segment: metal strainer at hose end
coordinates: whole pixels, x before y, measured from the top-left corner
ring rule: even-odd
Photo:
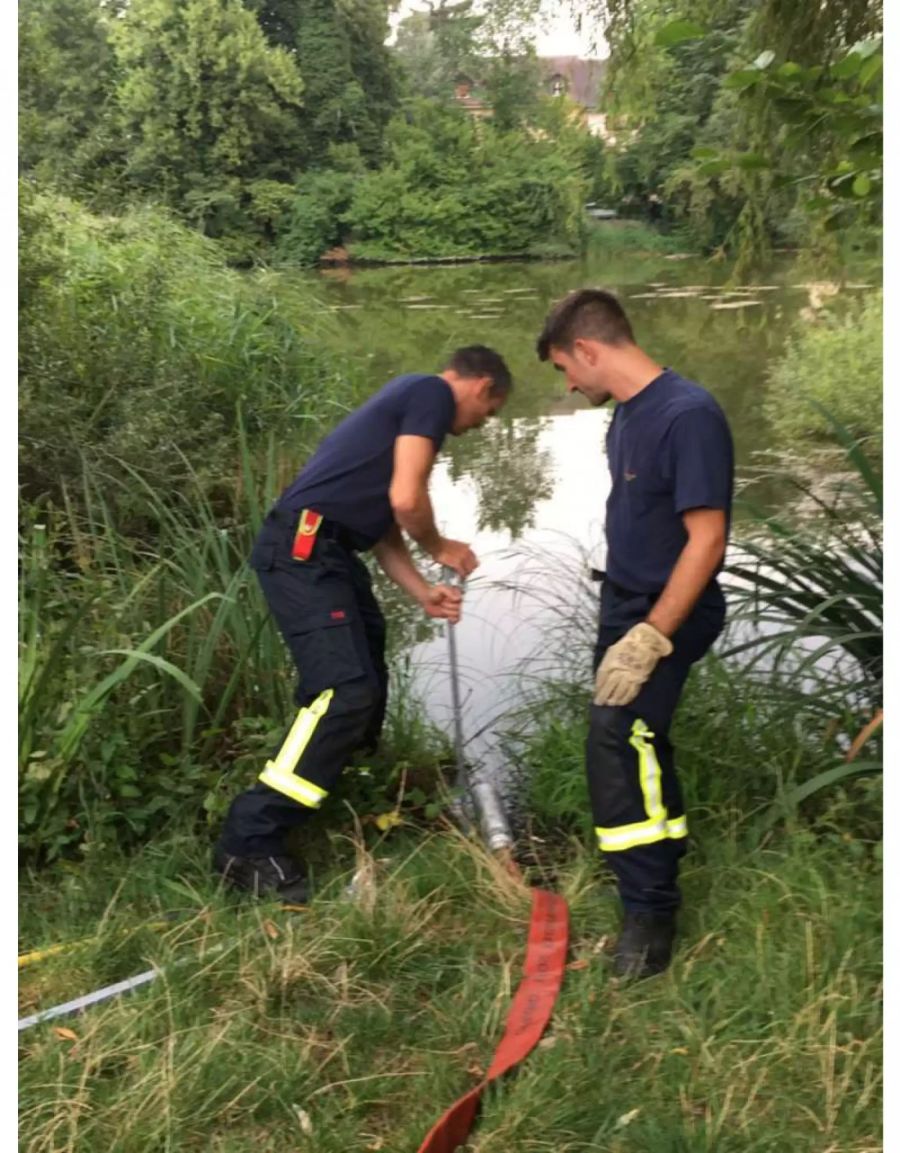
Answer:
[[[461,794],[451,807],[451,811],[466,831],[477,821],[483,839],[488,849],[502,859],[510,872],[517,870],[512,859],[513,839],[510,826],[498,791],[494,783],[467,766],[465,760],[458,656],[454,623],[447,622],[447,629],[453,714],[456,773],[455,787]],[[442,582],[463,591],[464,583],[455,571],[444,566]]]

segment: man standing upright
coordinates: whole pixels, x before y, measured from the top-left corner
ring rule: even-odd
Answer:
[[[375,748],[388,702],[384,618],[372,592],[369,572],[356,553],[370,549],[387,576],[416,600],[430,617],[458,621],[462,596],[457,588],[429,584],[414,564],[402,535],[405,530],[434,561],[466,577],[479,563],[468,544],[442,537],[436,528],[428,490],[431,467],[447,433],[458,435],[480,426],[501,408],[513,384],[507,366],[497,353],[479,344],[457,350],[440,373],[403,375],[392,380],[332,431],[268,514],[249,559],[298,671],[297,715],[276,757],[267,763],[256,785],[233,800],[214,854],[214,868],[231,886],[301,905],[308,899],[307,880],[285,849],[285,834],[305,821],[330,792],[355,749]]]
[[[731,433],[721,408],[706,390],[653,360],[635,342],[629,320],[615,295],[587,288],[569,294],[550,312],[537,344],[538,355],[565,374],[568,390],[582,393],[593,405],[618,402],[606,437],[612,484],[606,510],[607,559],[601,592],[599,630],[594,659],[595,685],[586,752],[586,766],[597,841],[616,877],[625,915],[614,955],[614,970],[620,976],[650,976],[670,965],[680,893],[677,882],[679,860],[686,850],[687,822],[669,736],[670,724],[691,666],[705,654],[724,627],[725,602],[716,578],[723,561],[730,525],[734,465]]]

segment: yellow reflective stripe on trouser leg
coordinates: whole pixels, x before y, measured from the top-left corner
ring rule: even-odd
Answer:
[[[645,811],[649,821],[665,821],[667,813],[662,801],[661,770],[652,741],[654,735],[648,728],[645,722],[639,718],[634,721],[628,743],[638,752],[639,764],[639,776]]]
[[[328,794],[319,786],[295,774],[294,770],[311,739],[319,722],[327,711],[333,696],[333,689],[327,689],[321,693],[309,707],[301,709],[274,761],[269,761],[258,779],[266,785],[307,807],[318,808]]]
[[[605,852],[620,851],[666,839],[668,835],[665,819],[641,822],[609,828],[595,827],[600,849]]]
[[[613,827],[595,827],[599,848],[605,852],[620,851],[670,838],[679,839],[687,836],[687,823],[685,815],[669,820],[662,798],[661,768],[652,741],[654,735],[639,717],[633,724],[629,744],[638,752],[640,784],[647,820]]]

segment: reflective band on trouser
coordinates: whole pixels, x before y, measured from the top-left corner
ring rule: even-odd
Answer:
[[[661,770],[652,741],[654,735],[639,717],[633,724],[629,744],[638,752],[639,766],[639,777],[647,820],[613,827],[595,827],[600,851],[610,852],[619,851],[668,839],[681,839],[687,836],[687,823],[685,815],[670,820],[662,799]]]
[[[332,688],[323,691],[309,707],[301,709],[290,731],[274,761],[269,761],[258,779],[266,785],[306,807],[318,809],[327,795],[327,791],[310,781],[296,775],[294,771],[311,739],[319,722],[328,710],[334,692]]]

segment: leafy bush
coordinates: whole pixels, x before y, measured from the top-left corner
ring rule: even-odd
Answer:
[[[641,221],[621,219],[595,223],[589,228],[588,243],[591,252],[606,255],[621,255],[636,256],[644,254],[665,254],[690,250],[692,240],[681,232],[663,234],[651,225]]]
[[[27,495],[60,494],[63,482],[80,474],[82,453],[122,476],[124,466],[139,467],[152,485],[169,489],[189,476],[188,460],[204,482],[231,481],[236,407],[240,401],[249,433],[289,422],[303,430],[313,412],[320,421],[338,413],[338,385],[346,397],[345,368],[323,349],[323,310],[297,285],[275,287],[271,274],[242,275],[228,269],[216,245],[156,210],[143,210],[118,218],[93,216],[70,200],[42,195],[24,185],[21,198],[20,379],[20,475]]]
[[[830,437],[829,413],[855,437],[866,442],[866,451],[877,457],[881,456],[882,410],[882,380],[883,296],[873,292],[839,316],[826,312],[814,324],[801,321],[784,355],[771,371],[770,386],[764,405],[764,410],[781,442],[788,446],[809,439],[823,441]],[[809,401],[818,402],[823,408],[816,409]]]
[[[350,205],[356,176],[352,173],[328,169],[307,174],[300,179],[295,188],[285,225],[279,233],[276,254],[279,261],[304,265],[313,265],[323,253],[340,243],[342,236],[341,216]]]
[[[522,131],[499,132],[487,122],[475,122],[460,110],[420,101],[415,104],[409,118],[395,118],[388,129],[388,158],[383,168],[358,181],[346,220],[352,232],[351,251],[355,256],[372,260],[530,253],[537,245],[553,244],[570,253],[579,250],[583,242],[582,206],[587,186],[575,154],[551,139],[536,139]]]

